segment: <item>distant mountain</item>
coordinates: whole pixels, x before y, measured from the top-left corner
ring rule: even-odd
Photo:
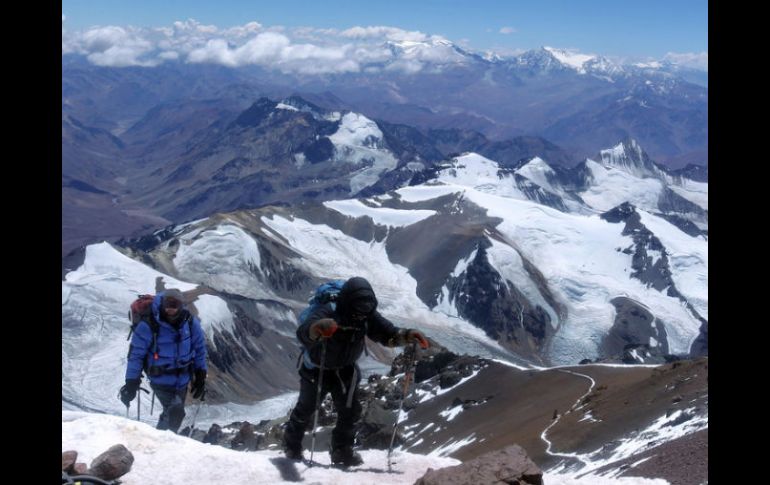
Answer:
[[[171,102],[156,106],[118,137],[100,128],[80,128],[69,114],[63,120],[64,186],[79,181],[104,193],[104,197],[93,202],[94,209],[124,211],[122,216],[114,217],[115,228],[86,225],[79,233],[94,227],[92,236],[131,235],[138,228],[156,227],[168,221],[182,222],[216,212],[276,203],[292,203],[307,200],[325,200],[353,195],[381,193],[406,184],[451,154],[461,151],[476,151],[494,156],[501,164],[512,166],[534,156],[547,157],[557,163],[572,164],[571,156],[547,140],[535,137],[521,137],[493,143],[480,133],[455,130],[422,130],[409,126],[374,121],[358,113],[327,109],[294,94],[279,101],[263,98],[247,107],[237,100]],[[78,211],[82,194],[68,191],[63,196],[64,204],[73,208],[65,217]],[[319,97],[320,102],[333,102],[332,96]],[[146,219],[142,214],[156,217],[154,222]]]
[[[101,129],[91,127],[88,138],[62,137],[67,154],[76,148],[82,155],[102,151],[99,168],[88,170],[88,181],[73,177],[87,164],[63,166],[63,175],[71,187],[92,187],[103,194],[93,209],[121,210],[113,228],[95,224],[92,235],[135,235],[139,228],[158,227],[167,221],[184,222],[218,212],[271,204],[329,200],[354,196],[371,196],[434,178],[445,161],[460,153],[479,153],[502,169],[518,171],[519,186],[531,199],[564,211],[607,210],[625,201],[667,215],[676,224],[694,223],[696,232],[707,228],[707,187],[653,163],[636,141],[627,141],[598,155],[599,163],[589,159],[575,166],[571,154],[542,138],[524,136],[502,141],[491,141],[478,132],[452,129],[424,129],[372,120],[359,113],[323,108],[296,95],[274,101],[265,97],[239,112],[239,102],[195,101],[158,106],[121,136],[125,142]],[[76,207],[83,191],[67,191],[63,197],[65,205]],[[547,181],[533,172],[548,171]],[[546,165],[535,169],[535,158]]]
[[[166,63],[154,68],[100,68],[63,57],[62,101],[75,117],[90,125],[118,133],[158,104],[181,99],[207,99],[248,95],[282,98],[298,92],[329,94],[343,101],[341,108],[359,112],[372,119],[427,128],[476,129],[495,141],[520,135],[541,136],[577,154],[578,159],[627,136],[638,140],[658,160],[664,161],[696,152],[700,154],[697,163],[707,165],[708,127],[708,87],[687,82],[671,64],[617,65],[600,56],[580,54],[547,47],[509,58],[485,57],[465,50],[445,40],[422,42],[388,42],[381,47],[390,53],[389,59],[362,66],[362,71],[329,75],[292,74],[255,67],[233,69],[204,64]]]
[[[633,140],[602,152],[602,162],[590,161],[572,170],[555,170],[539,157],[516,168],[507,168],[472,152],[436,166],[434,175],[423,182],[371,197],[266,207],[204,218],[125,245],[175,278],[200,284],[228,295],[274,300],[276,305],[295,307],[307,291],[324,278],[362,273],[387,292],[395,313],[410,314],[431,327],[436,311],[457,322],[468,322],[464,331],[489,349],[494,341],[522,360],[551,363],[570,363],[622,354],[629,343],[656,347],[647,358],[661,360],[668,354],[686,354],[707,320],[707,210],[699,206],[707,196],[707,187],[691,181],[682,184],[655,166]],[[366,121],[354,115],[330,134],[331,154],[346,151],[390,160],[377,147],[381,140]],[[232,126],[240,134],[245,125],[261,126],[265,119],[301,113],[307,127],[315,116],[322,127],[340,114],[275,107],[282,104],[263,100],[241,115]],[[339,128],[359,126],[340,139]],[[350,184],[339,190],[350,195]],[[290,116],[278,123],[295,123]],[[351,177],[348,184],[366,180]],[[626,187],[628,197],[619,194]]]

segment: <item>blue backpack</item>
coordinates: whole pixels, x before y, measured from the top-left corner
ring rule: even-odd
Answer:
[[[341,280],[337,279],[321,284],[315,291],[313,295],[308,301],[309,305],[299,316],[298,320],[300,325],[304,324],[309,316],[317,309],[327,303],[331,303],[333,308],[335,307],[337,298],[346,280]]]
[[[333,310],[336,306],[336,301],[343,286],[346,280],[337,279],[326,282],[317,287],[313,295],[308,301],[309,306],[300,313],[298,320],[300,325],[304,324],[313,312],[320,307],[328,303],[331,303]],[[317,367],[311,360],[307,349],[303,346],[297,361],[297,367],[299,368],[303,360],[307,368],[313,368]]]

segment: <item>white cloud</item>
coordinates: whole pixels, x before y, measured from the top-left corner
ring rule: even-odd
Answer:
[[[692,53],[678,53],[668,52],[664,58],[666,60],[684,67],[706,71],[708,71],[708,52]]]
[[[504,34],[509,34],[517,32],[517,31],[515,28],[507,26],[503,26],[505,27],[500,28],[499,33]]]
[[[145,39],[134,29],[111,26],[90,29],[77,38],[73,39],[73,43],[68,46],[71,51],[84,53],[91,62],[97,65],[118,67],[133,66],[149,66],[156,65],[157,61],[140,58],[151,51],[153,47],[152,43]]]
[[[423,42],[429,40],[429,36],[419,31],[407,31],[399,28],[384,26],[375,26],[363,27],[357,26],[341,32],[340,35],[344,37],[360,39],[361,38],[382,38],[394,41],[404,41]]]
[[[241,26],[233,27],[224,31],[225,35],[234,37],[241,38],[257,34],[263,30],[263,26],[259,23],[255,21],[253,21]]]
[[[206,34],[213,34],[218,31],[217,27],[212,25],[203,25],[193,19],[189,19],[183,22],[179,21],[174,21],[173,26],[174,30],[180,32],[194,32]]]
[[[188,56],[188,62],[201,63],[205,62],[222,64],[227,66],[234,67],[253,64],[271,66],[286,72],[314,73],[359,71],[360,65],[348,56],[349,46],[345,45],[336,47],[321,47],[310,44],[292,44],[290,39],[285,35],[273,32],[265,32],[256,36],[239,47],[232,47],[223,39],[217,39],[209,40],[206,45],[190,52]]]
[[[164,51],[159,54],[158,53],[158,58],[164,60],[177,60],[179,57],[179,53],[174,51]]]
[[[409,73],[419,72],[429,64],[444,64],[456,62],[462,59],[450,42],[440,36],[385,26],[357,26],[343,31],[308,27],[300,27],[288,30],[281,26],[267,27],[255,21],[225,29],[212,25],[204,25],[192,18],[163,27],[143,28],[112,26],[98,27],[76,32],[66,32],[62,25],[62,50],[64,54],[78,53],[87,57],[92,63],[105,66],[152,66],[168,61],[199,63],[212,63],[232,67],[259,65],[289,73],[323,73],[360,72],[365,66],[368,71],[384,68]]]
[[[493,46],[493,47],[485,51],[484,51],[483,55],[487,58],[492,58],[496,57],[504,59],[518,56],[522,54],[527,51],[525,49],[508,47]]]
[[[413,74],[420,71],[423,67],[422,63],[416,60],[411,59],[399,59],[392,63],[387,66],[385,70],[392,71],[402,71],[408,74]]]

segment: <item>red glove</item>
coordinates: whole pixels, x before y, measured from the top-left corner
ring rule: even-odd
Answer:
[[[316,340],[321,337],[328,338],[332,336],[338,329],[338,324],[334,320],[329,318],[325,318],[317,321],[312,324],[309,329],[309,333],[311,340]]]
[[[417,330],[411,329],[406,332],[406,338],[408,342],[415,342],[419,343],[420,347],[423,349],[427,349],[430,345],[428,341],[422,333]]]

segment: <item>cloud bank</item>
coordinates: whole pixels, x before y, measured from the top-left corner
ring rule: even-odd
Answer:
[[[308,74],[325,74],[386,71],[411,74],[430,69],[439,69],[443,66],[470,62],[453,43],[440,36],[388,26],[355,26],[344,30],[301,27],[289,29],[279,26],[266,27],[255,20],[239,26],[222,29],[213,25],[205,25],[193,19],[178,21],[167,27],[147,28],[115,26],[99,26],[80,31],[69,31],[65,28],[66,15],[62,14],[62,54],[81,54],[95,65],[117,67],[137,66],[152,67],[166,62],[207,63],[231,67],[258,66],[287,73]],[[708,71],[708,53],[671,53],[663,59],[679,65]],[[480,54],[487,58],[504,57],[524,51],[505,47]],[[516,33],[516,28],[505,26],[499,29],[500,34]]]

